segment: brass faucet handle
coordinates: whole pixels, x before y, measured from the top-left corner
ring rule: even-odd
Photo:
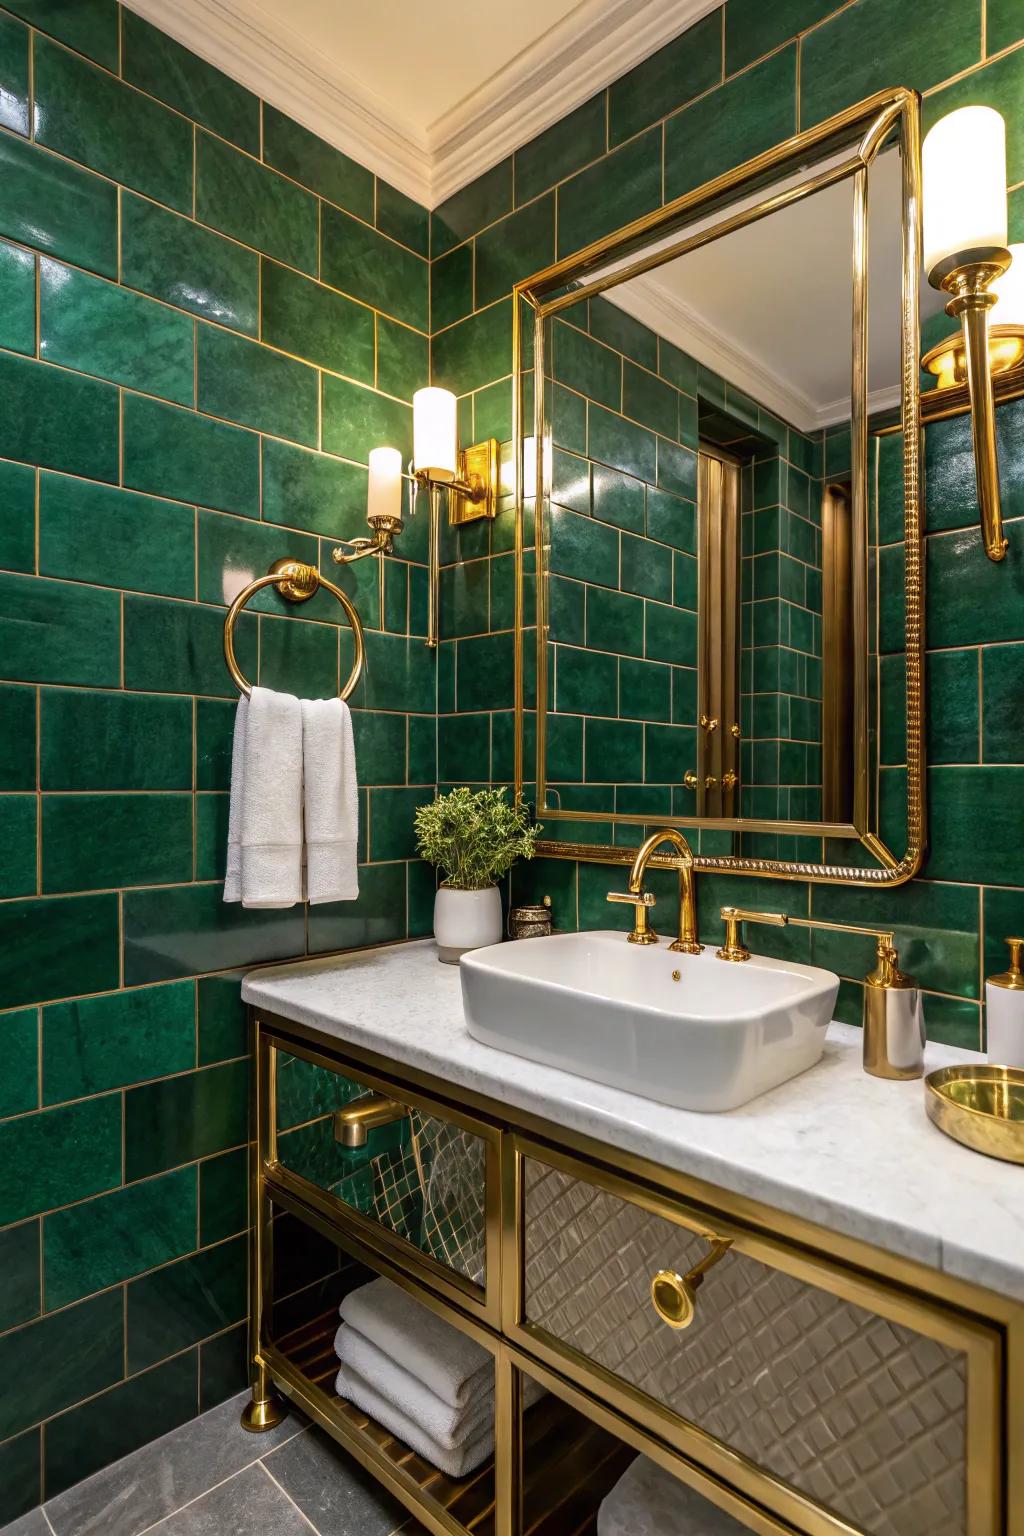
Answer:
[[[771,926],[781,927],[788,925],[788,915],[781,913],[773,913],[726,906],[721,908],[721,916],[725,924],[725,936],[723,944],[716,952],[717,957],[722,960],[738,962],[749,960],[751,952],[743,942],[741,928],[742,922],[753,922]]]
[[[628,936],[628,942],[636,944],[652,944],[657,942],[657,936],[649,923],[648,912],[656,903],[656,897],[651,893],[645,891],[637,892],[622,892],[612,891],[607,893],[608,902],[632,905],[635,909],[634,928]]]

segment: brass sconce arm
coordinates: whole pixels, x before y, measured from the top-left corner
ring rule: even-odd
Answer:
[[[371,538],[360,537],[350,540],[342,540],[342,546],[332,549],[332,560],[338,564],[349,564],[368,556],[378,555],[383,556],[393,554],[393,539],[403,531],[404,525],[401,519],[381,519],[374,523]]]

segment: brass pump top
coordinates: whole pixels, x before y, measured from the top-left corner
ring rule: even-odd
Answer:
[[[876,953],[877,963],[875,970],[865,977],[865,985],[870,987],[911,990],[917,986],[913,978],[899,971],[899,955],[893,941],[892,933],[883,933],[878,936]]]
[[[1024,955],[1024,938],[1016,937],[1008,937],[1005,941],[1010,950],[1010,968],[1006,971],[987,979],[990,984],[1008,990],[1024,990],[1024,968],[1022,968],[1022,955]]]

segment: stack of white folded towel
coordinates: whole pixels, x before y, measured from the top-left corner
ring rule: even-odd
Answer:
[[[285,908],[307,900],[313,904],[357,898],[358,791],[351,713],[342,699],[306,700],[254,686],[250,698],[240,698],[234,727],[227,863],[224,900],[250,908]]]
[[[598,1512],[597,1536],[745,1536],[746,1527],[647,1457],[641,1455],[636,1458],[602,1502]]]
[[[380,1277],[349,1294],[340,1306],[342,1321],[334,1344],[340,1363],[335,1390],[445,1474],[457,1479],[469,1473],[492,1453],[494,1445],[494,1361],[488,1351],[386,1279]],[[524,1402],[535,1402],[539,1389],[524,1391]]]

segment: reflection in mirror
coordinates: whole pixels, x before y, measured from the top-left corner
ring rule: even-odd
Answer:
[[[586,277],[544,325],[550,496],[540,545],[548,645],[541,672],[539,770],[542,817],[555,840],[636,846],[644,824],[702,825],[700,851],[770,858],[828,858],[824,837],[855,836],[877,825],[881,784],[874,722],[882,710],[902,709],[902,668],[878,664],[902,653],[901,633],[876,634],[876,583],[902,579],[903,468],[898,431],[901,375],[902,194],[900,149],[893,143],[868,170],[864,401],[870,435],[858,493],[851,439],[857,305],[854,177],[846,176],[743,226],[679,252],[700,230],[727,217],[722,212]],[[901,692],[894,706],[877,692],[878,671]],[[839,861],[850,862],[850,843],[839,843]]]

